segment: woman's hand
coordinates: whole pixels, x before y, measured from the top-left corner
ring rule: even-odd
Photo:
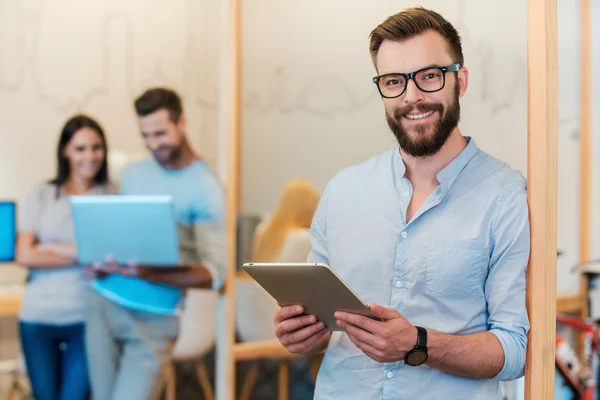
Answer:
[[[51,252],[62,257],[76,261],[77,259],[77,249],[75,243],[42,243],[37,246],[37,250],[43,252]]]

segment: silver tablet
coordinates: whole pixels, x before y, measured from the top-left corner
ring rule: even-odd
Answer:
[[[363,315],[375,319],[379,319],[371,313],[369,308],[328,265],[320,263],[245,263],[242,268],[282,306],[303,305],[305,314],[314,315],[318,320],[323,322],[329,331],[338,331],[343,330],[336,325],[335,311],[343,311]]]

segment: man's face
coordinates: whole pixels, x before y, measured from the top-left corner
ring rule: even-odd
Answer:
[[[183,115],[177,124],[171,120],[168,110],[164,109],[160,109],[146,116],[139,117],[139,123],[141,132],[146,145],[158,162],[163,166],[172,163],[177,157],[184,143],[185,125]]]
[[[468,73],[464,67],[457,72],[446,72],[444,88],[436,92],[425,92],[416,87],[413,80],[408,80],[405,92],[398,98],[383,98],[387,121],[400,146],[406,153],[415,157],[424,157],[436,154],[446,142],[458,123],[460,116],[459,98],[463,96],[467,87]],[[376,60],[378,75],[393,73],[408,73],[432,66],[447,66],[455,62],[450,55],[447,44],[443,37],[434,31],[428,31],[410,39],[400,42],[385,40],[381,45]]]

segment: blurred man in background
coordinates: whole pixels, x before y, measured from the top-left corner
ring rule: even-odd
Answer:
[[[87,347],[94,400],[144,400],[155,398],[172,347],[179,331],[179,316],[187,288],[217,289],[225,274],[226,252],[224,192],[220,183],[207,164],[192,149],[186,136],[187,126],[180,97],[172,89],[156,88],[144,92],[135,102],[142,137],[152,154],[150,158],[132,165],[125,171],[119,192],[126,195],[169,195],[173,197],[179,233],[181,266],[158,269],[151,266],[104,264],[87,268],[88,275],[95,279],[92,285],[94,289],[89,304],[87,327]]]

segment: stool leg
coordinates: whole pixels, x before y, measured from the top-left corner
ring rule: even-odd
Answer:
[[[258,361],[255,361],[252,365],[244,381],[241,392],[240,396],[240,400],[249,400],[253,389],[255,384],[258,377],[260,366]]]
[[[204,398],[207,400],[214,400],[213,390],[211,382],[210,382],[205,364],[201,361],[196,363],[196,370],[197,376],[204,394]]]
[[[166,400],[176,400],[176,377],[175,366],[171,361],[167,369],[166,380]]]
[[[287,359],[282,359],[279,364],[279,380],[278,385],[279,393],[278,400],[288,400],[289,394],[289,363]]]
[[[322,363],[323,357],[323,356],[324,355],[320,354],[309,359],[309,367],[311,375],[312,376],[314,381],[316,382],[321,363]]]

